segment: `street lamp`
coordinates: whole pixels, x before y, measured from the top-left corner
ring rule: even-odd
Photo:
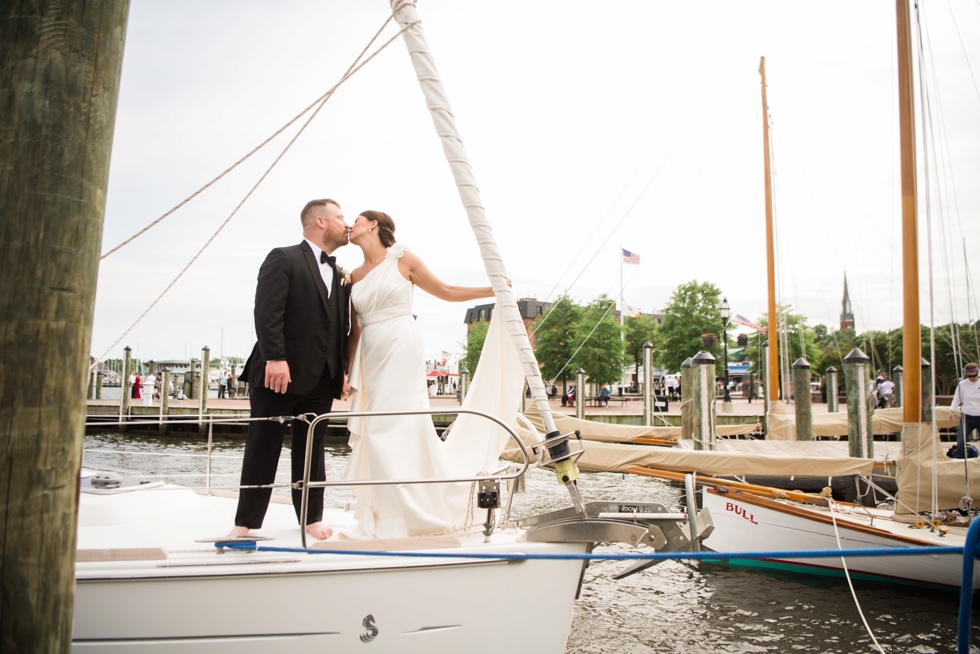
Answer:
[[[725,297],[719,307],[720,314],[722,319],[723,329],[722,333],[724,354],[724,397],[723,402],[730,403],[731,401],[729,386],[729,376],[727,350],[727,326],[730,313],[730,305]]]

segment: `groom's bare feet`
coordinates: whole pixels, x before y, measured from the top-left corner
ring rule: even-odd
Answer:
[[[250,529],[246,527],[242,526],[235,526],[227,535],[228,538],[243,538],[249,536]]]
[[[325,525],[321,522],[307,524],[306,529],[307,533],[317,540],[325,540],[329,538],[333,535],[333,530]]]

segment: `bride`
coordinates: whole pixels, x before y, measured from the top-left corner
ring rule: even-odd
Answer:
[[[455,303],[494,296],[491,287],[456,287],[440,281],[417,256],[395,242],[395,222],[385,213],[366,210],[355,219],[348,240],[362,249],[365,262],[351,273],[350,398],[352,411],[409,411],[429,408],[423,342],[411,310],[415,285],[439,299]],[[347,480],[413,479],[450,477],[453,469],[429,415],[350,418],[348,425],[352,450],[346,474]],[[357,526],[343,533],[347,538],[391,538],[447,533],[463,526],[467,501],[458,484],[413,484],[399,485],[354,486]]]

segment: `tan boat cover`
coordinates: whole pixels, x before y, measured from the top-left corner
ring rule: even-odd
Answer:
[[[640,438],[652,438],[666,440],[678,440],[681,436],[681,428],[674,426],[643,426],[621,425],[579,419],[553,412],[552,416],[559,431],[563,433],[579,430],[584,440],[614,443],[625,443]],[[718,426],[716,432],[718,436],[734,436],[750,434],[761,430],[761,425],[757,424]],[[525,410],[524,415],[541,434],[545,433],[541,418],[536,406],[532,404]]]
[[[938,509],[945,510],[957,508],[962,498],[968,495],[973,498],[975,506],[980,500],[980,459],[972,458],[964,466],[964,460],[947,458],[945,453],[952,444],[939,441],[930,423],[907,424],[902,433],[902,455],[898,462],[897,482],[899,488],[896,515],[913,516],[918,513],[932,511],[932,492],[933,472],[935,468],[938,484]],[[968,493],[966,481],[967,469],[970,477],[970,489]],[[936,458],[934,467],[934,441]]]
[[[771,402],[767,420],[768,430],[766,440],[796,440],[794,408],[783,401]],[[847,407],[841,407],[841,411],[836,413],[813,414],[813,436],[825,437],[848,436]],[[903,409],[898,408],[876,409],[873,415],[873,434],[882,434],[901,433],[903,429]],[[953,428],[956,424],[950,421],[944,416],[937,416],[940,428]]]
[[[716,452],[694,451],[652,446],[597,442],[589,442],[585,444],[585,452],[578,461],[579,468],[584,471],[607,472],[622,471],[633,466],[642,466],[678,472],[695,472],[710,475],[849,476],[857,474],[871,475],[874,463],[871,459],[840,457],[806,457],[778,456],[738,452]],[[502,457],[510,461],[522,461],[520,450],[514,445],[505,450]],[[529,449],[536,443],[536,438],[526,429],[518,427],[517,431]]]

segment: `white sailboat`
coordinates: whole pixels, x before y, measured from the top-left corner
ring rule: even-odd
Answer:
[[[539,560],[519,558],[529,554],[561,555],[587,552],[598,542],[614,541],[665,549],[688,549],[694,546],[681,524],[686,520],[657,504],[583,503],[578,492],[576,459],[580,454],[554,426],[541,377],[444,91],[427,46],[413,1],[392,0],[391,4],[482,253],[497,300],[494,325],[510,355],[496,357],[507,370],[481,363],[480,372],[450,438],[458,438],[484,418],[498,423],[491,428],[512,435],[525,378],[542,418],[544,436],[534,431],[536,451],[569,489],[573,508],[517,522],[509,521],[509,508],[495,525],[502,490],[499,482],[518,479],[530,465],[506,466],[488,474],[442,481],[478,485],[480,499],[474,508],[488,511],[457,532],[435,537],[364,541],[324,541],[309,548],[290,505],[272,504],[260,539],[248,538],[245,543],[215,537],[233,524],[236,499],[133,476],[84,473],[79,505],[73,650],[80,652],[300,652],[345,651],[368,644],[377,652],[497,652],[504,637],[524,651],[564,652],[584,566],[581,560]],[[341,527],[354,519],[350,512],[326,510],[325,521]],[[309,482],[301,484],[304,495],[312,485],[345,485],[346,481]],[[699,525],[710,525],[710,517],[702,511]]]

